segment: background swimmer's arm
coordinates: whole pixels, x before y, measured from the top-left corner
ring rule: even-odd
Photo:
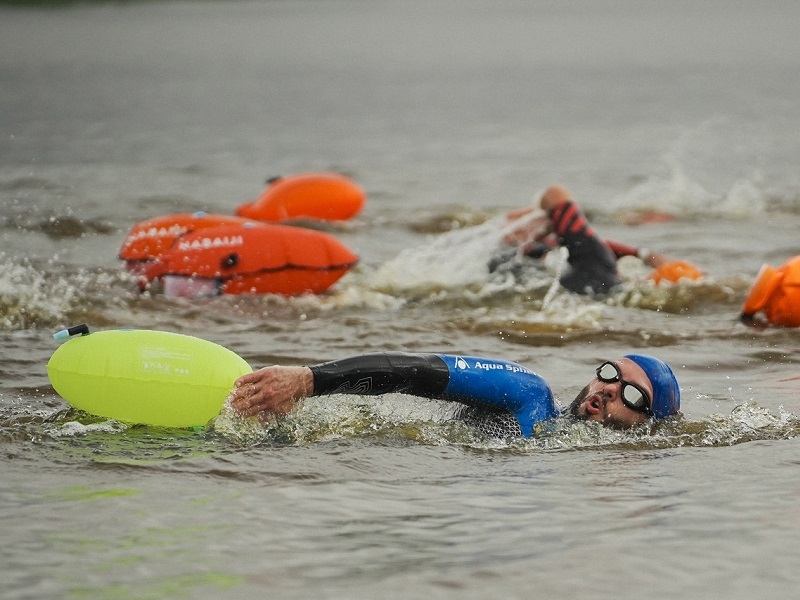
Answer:
[[[626,256],[634,256],[640,259],[647,265],[653,268],[656,268],[670,261],[668,257],[645,248],[638,248],[610,240],[604,240],[614,253],[617,259]]]
[[[657,268],[670,262],[671,262],[671,259],[664,255],[651,251],[648,249],[641,249],[638,254],[638,257],[647,265],[653,268]]]
[[[611,240],[604,240],[614,254],[617,259],[627,256],[639,257],[639,249],[635,247],[624,244]]]
[[[521,209],[507,214],[507,220],[512,224],[505,228],[505,232],[502,237],[503,244],[512,245],[520,245],[544,238],[549,232],[549,223],[547,215],[538,209],[531,208],[527,209]]]
[[[528,215],[536,211],[540,212],[542,210],[535,206],[526,206],[509,211],[506,215],[506,219],[510,221],[515,220]]]

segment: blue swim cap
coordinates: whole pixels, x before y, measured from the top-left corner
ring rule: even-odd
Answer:
[[[656,418],[663,418],[677,413],[680,408],[680,390],[677,379],[669,365],[661,360],[652,356],[640,354],[631,354],[624,357],[633,361],[643,369],[651,382],[653,390],[653,403],[652,410]]]

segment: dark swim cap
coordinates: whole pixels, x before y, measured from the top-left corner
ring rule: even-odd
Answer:
[[[624,357],[633,361],[643,369],[651,382],[653,390],[653,403],[652,410],[656,418],[664,418],[677,413],[680,408],[680,390],[677,379],[669,365],[661,360],[652,356],[640,354],[631,354]]]

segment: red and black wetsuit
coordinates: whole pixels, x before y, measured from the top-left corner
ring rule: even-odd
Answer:
[[[611,292],[620,282],[616,267],[616,260],[625,256],[641,257],[639,248],[608,240],[601,240],[597,235],[580,209],[573,201],[564,201],[549,212],[550,228],[556,239],[550,236],[538,242],[530,243],[522,248],[522,253],[530,258],[539,259],[560,244],[568,249],[570,270],[562,276],[560,282],[566,288],[575,293],[601,295]],[[489,271],[494,272],[513,261],[518,254],[517,247],[504,250],[492,257],[488,264]]]
[[[560,282],[565,288],[580,294],[607,294],[620,283],[616,267],[616,259],[620,256],[636,254],[636,249],[619,244],[605,242],[599,238],[578,206],[573,201],[563,201],[549,212],[551,228],[557,238],[559,245],[566,247],[569,251],[568,263],[571,269],[561,277]]]

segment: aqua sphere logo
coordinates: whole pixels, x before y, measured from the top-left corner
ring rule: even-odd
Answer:
[[[469,365],[466,361],[466,360],[460,357],[459,356],[456,360],[455,367],[459,369],[469,369]]]

